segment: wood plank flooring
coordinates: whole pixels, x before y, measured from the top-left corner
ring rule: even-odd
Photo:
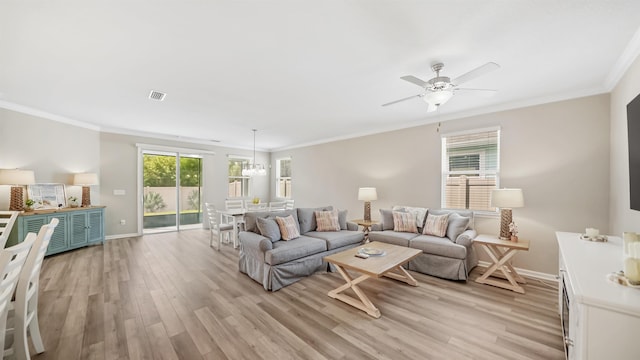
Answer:
[[[557,313],[557,291],[532,280],[525,286],[526,295],[472,282],[448,281],[412,272],[420,286],[414,287],[389,279],[368,280],[360,285],[382,313],[381,319],[375,319],[358,310],[327,296],[328,291],[342,284],[344,280],[336,273],[317,274],[274,293],[264,291],[263,287],[238,271],[238,251],[223,245],[220,252],[208,247],[208,233],[203,229],[107,241],[103,246],[94,246],[46,258],[41,275],[39,306],[40,323],[46,352],[32,358],[39,359],[386,359],[563,359],[560,323]]]

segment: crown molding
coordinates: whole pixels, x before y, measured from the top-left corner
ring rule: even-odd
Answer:
[[[631,40],[629,42],[622,54],[616,62],[606,78],[603,85],[607,92],[611,92],[618,83],[622,77],[640,54],[640,28],[638,28]]]
[[[99,131],[101,130],[99,126],[85,122],[80,121],[68,118],[30,107],[24,105],[8,102],[9,101],[0,100],[0,108],[2,108],[42,118],[67,124],[92,130]]]

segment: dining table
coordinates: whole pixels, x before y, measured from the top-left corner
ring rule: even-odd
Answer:
[[[219,210],[219,212],[222,216],[231,217],[232,221],[233,229],[233,244],[234,248],[237,248],[239,243],[238,240],[239,226],[244,223],[244,215],[249,211],[245,208],[233,208],[231,209]]]

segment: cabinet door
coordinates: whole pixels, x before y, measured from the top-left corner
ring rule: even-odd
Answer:
[[[22,233],[20,235],[21,238],[17,240],[20,242],[24,241],[25,237],[26,237],[27,233],[32,232],[38,234],[41,227],[47,223],[47,219],[46,216],[30,216],[24,218],[22,229]]]
[[[64,214],[58,214],[56,215],[50,215],[46,217],[46,223],[49,223],[52,218],[56,218],[60,221],[55,229],[49,244],[46,255],[59,252],[68,249],[67,236],[67,221],[68,217]]]
[[[103,226],[103,210],[97,211],[91,211],[87,213],[88,221],[88,242],[93,243],[102,242],[104,237]]]
[[[73,248],[85,245],[87,244],[87,232],[88,228],[87,215],[85,211],[80,211],[69,214],[70,222],[71,235],[69,240],[70,242],[69,247]]]

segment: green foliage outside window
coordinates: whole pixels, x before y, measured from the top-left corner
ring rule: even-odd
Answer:
[[[144,187],[172,187],[176,186],[176,157],[152,154],[144,154],[143,165],[144,177]],[[202,159],[198,158],[180,157],[180,185],[186,187],[193,186],[200,187],[201,183],[200,174],[202,170]]]

